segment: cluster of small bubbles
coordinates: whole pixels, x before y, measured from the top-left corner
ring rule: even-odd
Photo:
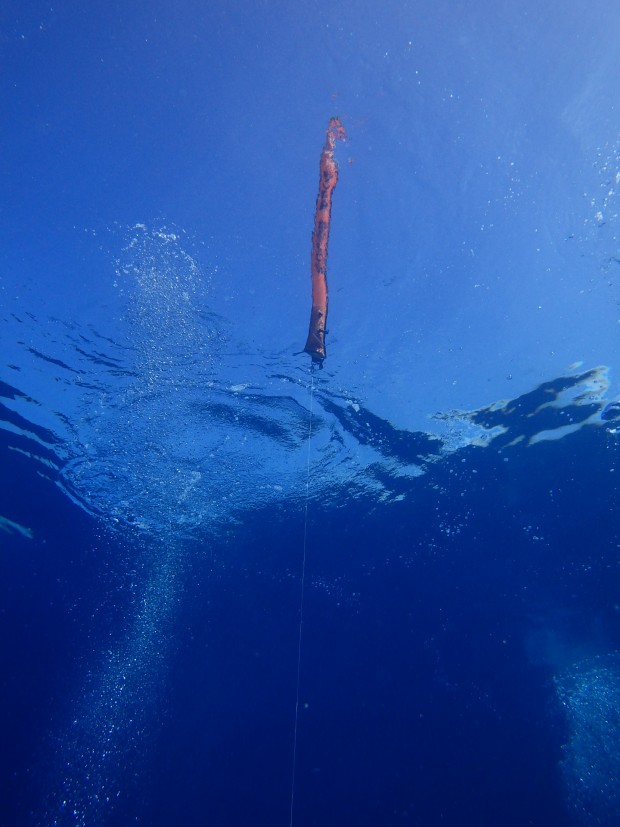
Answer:
[[[138,226],[117,267],[119,277],[125,280],[131,347],[127,352],[134,361],[122,384],[111,381],[108,387],[94,386],[85,397],[85,415],[79,429],[82,451],[63,470],[63,484],[93,506],[111,526],[117,524],[128,541],[132,531],[139,539],[127,554],[135,554],[134,569],[140,569],[142,576],[131,579],[132,604],[123,628],[104,653],[94,656],[76,700],[73,715],[53,750],[57,767],[52,791],[47,797],[42,823],[88,825],[106,823],[121,793],[126,796],[129,779],[134,778],[148,749],[148,733],[155,734],[154,715],[165,680],[170,633],[183,567],[182,525],[202,521],[210,504],[199,500],[204,471],[197,459],[209,447],[192,437],[200,433],[200,423],[192,412],[198,387],[207,379],[215,335],[199,313],[198,299],[204,286],[197,263],[182,249],[177,234]]]
[[[462,530],[462,526],[458,524],[454,524],[450,522],[441,521],[438,526],[439,530],[443,535],[448,537],[453,536],[460,534]]]
[[[620,142],[616,142],[614,145],[605,147],[597,151],[597,158],[595,166],[600,180],[597,194],[589,199],[591,214],[590,222],[599,227],[611,222],[615,222],[618,216],[617,197],[620,190]]]
[[[351,590],[343,576],[336,576],[332,578],[328,578],[324,576],[313,576],[311,580],[311,587],[316,590],[322,592],[333,600],[337,606],[352,606],[359,604],[359,594]]]
[[[71,719],[55,746],[57,768],[52,791],[48,794],[40,820],[41,824],[90,826],[107,823],[118,802],[130,792],[127,788],[130,779],[136,778],[156,732],[152,716],[163,690],[170,637],[167,631],[178,597],[179,574],[178,551],[169,546],[153,551],[151,575],[136,605],[136,611],[121,639],[103,652],[99,665],[89,670]]]
[[[596,824],[602,827],[612,827],[620,823],[620,753],[617,748],[620,738],[620,652],[597,657],[575,665],[556,678],[556,690],[565,716],[567,728],[567,741],[563,748],[564,756],[561,764],[570,808],[577,821],[585,825]]]
[[[184,369],[193,369],[203,373],[205,364],[211,363],[219,332],[205,324],[201,305],[205,299],[209,282],[196,261],[182,246],[179,234],[165,229],[150,230],[143,225],[136,225],[132,230],[132,236],[116,265],[117,278],[126,286],[129,302],[129,314],[140,362],[137,366],[143,379],[152,387],[173,384],[181,379],[180,372]]]
[[[125,287],[130,346],[125,357],[134,361],[126,366],[124,384],[112,380],[108,388],[97,387],[84,397],[85,413],[80,427],[82,450],[64,469],[66,488],[78,494],[112,522],[140,528],[149,533],[171,533],[200,525],[218,511],[217,499],[206,496],[208,459],[219,442],[201,415],[205,388],[212,380],[213,361],[220,335],[217,326],[204,311],[208,282],[194,258],[182,248],[180,233],[136,225],[115,268]]]

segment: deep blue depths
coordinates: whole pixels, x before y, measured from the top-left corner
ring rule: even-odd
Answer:
[[[466,448],[409,484],[407,500],[384,506],[362,500],[327,509],[310,502],[295,817],[295,824],[571,825],[558,765],[566,728],[552,686],[552,670],[529,646],[539,627],[555,626],[557,633],[594,652],[603,637],[609,650],[617,646],[620,631],[610,568],[617,539],[617,492],[613,481],[614,438],[604,428],[586,428],[565,439],[510,451]],[[145,772],[133,783],[127,778],[124,796],[108,823],[122,825],[137,817],[140,824],[288,824],[300,577],[285,576],[301,569],[303,514],[283,507],[276,513],[256,513],[226,542],[206,553],[197,547],[173,633],[175,642],[156,741]],[[2,730],[3,824],[28,824],[37,782],[39,746],[79,669],[80,651],[119,622],[124,608],[109,573],[126,558],[122,548],[103,536],[96,523],[37,473],[31,461],[2,446],[1,497],[7,513],[32,525],[34,542],[11,536],[10,568],[2,576]],[[462,486],[463,460],[478,471]],[[441,526],[462,526],[459,533],[447,534]],[[530,529],[545,542],[531,542]]]

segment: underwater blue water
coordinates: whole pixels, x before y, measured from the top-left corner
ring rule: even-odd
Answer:
[[[458,827],[612,825],[620,824],[619,366],[618,189],[620,185],[618,11],[610,5],[526,3],[310,2],[135,4],[8,2],[0,20],[3,171],[0,267],[0,732],[0,824],[8,825],[454,825]],[[325,127],[338,113],[349,138],[335,149],[341,173],[334,195],[329,256],[329,330],[325,368],[312,370],[303,353],[310,307],[310,243]]]
[[[404,481],[384,470],[398,492],[382,502],[372,490],[309,499],[295,823],[573,824],[582,809],[607,825],[615,823],[620,662],[612,647],[618,635],[616,485],[618,450],[611,423],[587,426],[561,440],[465,447],[443,456],[433,453],[424,474]],[[136,538],[127,526],[110,532],[57,488],[58,475],[28,451],[28,438],[14,434],[2,440],[3,502],[17,524],[28,524],[32,538],[8,526],[2,596],[5,663],[3,685],[4,777],[12,779],[4,823],[234,823],[286,823],[288,818],[304,497],[259,506],[208,537],[178,541],[173,552],[159,539]],[[515,400],[504,422],[518,434],[528,417],[548,428],[553,418],[579,417],[582,409],[539,410],[550,394],[547,387],[530,400]],[[430,446],[410,445],[386,423],[373,422],[363,436],[381,441],[383,456],[395,457]],[[34,789],[47,794],[46,809],[30,818]],[[146,597],[153,602],[150,631],[135,620],[146,611]],[[318,460],[311,468],[310,493],[321,470]],[[257,431],[266,441],[274,438],[261,422]]]

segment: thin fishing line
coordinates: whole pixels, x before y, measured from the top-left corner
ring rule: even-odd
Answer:
[[[299,711],[300,677],[302,642],[303,616],[307,546],[308,509],[309,501],[310,461],[310,453],[312,430],[312,425],[314,380],[314,365],[310,369],[311,376],[310,393],[309,420],[307,448],[307,467],[304,524],[303,547],[300,596],[297,669],[296,682],[296,697],[292,765],[292,773],[290,807],[290,827],[293,827],[294,798],[296,774],[296,765]]]

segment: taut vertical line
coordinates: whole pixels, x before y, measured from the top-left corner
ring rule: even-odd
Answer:
[[[310,369],[311,376],[309,420],[307,447],[307,467],[304,524],[303,548],[301,578],[299,620],[298,649],[296,687],[296,693],[292,769],[290,808],[290,827],[293,827],[294,799],[296,775],[296,767],[297,745],[299,713],[300,675],[302,645],[303,619],[307,541],[310,467],[310,452],[312,429],[313,397],[313,364]]]

